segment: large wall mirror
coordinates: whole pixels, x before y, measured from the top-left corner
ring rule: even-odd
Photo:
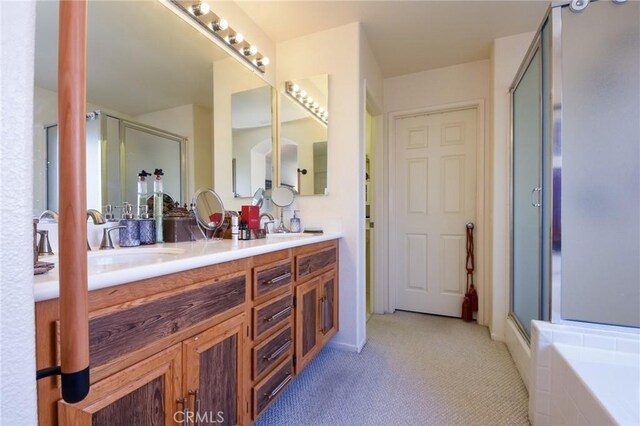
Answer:
[[[327,192],[328,172],[327,168],[328,140],[328,75],[324,74],[308,78],[287,82],[280,97],[281,101],[280,110],[280,186],[289,187],[301,195],[323,195]]]
[[[135,203],[137,171],[143,168],[149,172],[158,167],[165,170],[165,191],[177,201],[188,204],[196,188],[212,186],[217,192],[230,194],[222,201],[233,200],[233,159],[252,157],[250,153],[245,155],[233,146],[234,126],[239,123],[247,133],[250,126],[271,129],[271,89],[264,80],[201,33],[161,2],[89,2],[87,29],[87,191],[88,208],[102,209],[105,204],[120,205],[125,201]],[[40,1],[37,6],[34,106],[34,216],[48,208],[57,210],[57,71],[58,1]],[[250,123],[232,114],[236,102],[238,110],[253,108],[262,111],[260,119]],[[267,148],[263,148],[265,161],[260,170],[266,183],[273,171],[267,167]],[[241,168],[235,177],[250,175],[253,181],[259,173]],[[242,96],[241,93],[260,88],[265,92],[255,96]],[[258,106],[251,105],[253,101],[263,103]],[[236,101],[232,94],[240,93]]]

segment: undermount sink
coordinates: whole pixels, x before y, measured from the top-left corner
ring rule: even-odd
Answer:
[[[314,236],[314,234],[296,233],[270,233],[266,235],[267,239],[297,239],[308,238]]]
[[[110,250],[99,250],[87,252],[87,263],[89,268],[96,266],[98,267],[103,266],[115,265],[126,266],[128,263],[132,266],[160,262],[172,259],[171,258],[184,253],[184,249],[157,247],[135,247],[131,248],[121,248]],[[55,256],[51,257],[41,257],[40,260],[54,263],[58,263],[60,257]]]

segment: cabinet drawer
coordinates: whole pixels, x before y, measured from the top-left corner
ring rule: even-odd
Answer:
[[[253,388],[253,414],[255,420],[284,390],[291,382],[293,378],[293,366],[292,359],[290,356],[270,374]]]
[[[254,268],[253,273],[253,292],[254,300],[284,287],[290,284],[293,281],[291,260],[286,259],[282,261]]]
[[[314,253],[312,253],[296,256],[296,280],[303,278],[309,277],[327,269],[336,263],[337,259],[337,251],[336,247],[331,247]]]
[[[241,305],[246,302],[246,275],[243,273],[217,282],[200,284],[179,292],[151,297],[133,302],[126,302],[120,305],[103,309],[90,315],[89,330],[90,360],[92,369],[116,358],[144,347],[168,336],[186,329]]]
[[[272,367],[288,356],[292,354],[293,345],[292,334],[292,327],[290,322],[284,329],[262,343],[258,345],[252,350],[253,368],[253,380],[257,380]]]
[[[293,309],[291,293],[289,293],[253,308],[253,334],[254,340],[262,337],[266,335],[268,331],[272,330],[280,324],[292,318]]]

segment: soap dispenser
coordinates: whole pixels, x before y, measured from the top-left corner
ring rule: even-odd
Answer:
[[[301,232],[301,222],[299,217],[297,217],[298,210],[294,210],[294,212],[293,216],[290,220],[290,231],[293,233],[297,233]]]
[[[155,175],[153,192],[153,207],[154,205],[153,217],[155,221],[156,233],[156,243],[163,243],[163,209],[164,205],[163,188],[162,176],[164,175],[162,169],[155,169],[154,174]]]
[[[124,228],[119,229],[119,243],[120,247],[135,247],[140,245],[140,221],[135,219],[133,213],[133,206],[129,203],[125,202],[122,208],[122,218],[118,224],[124,226]]]
[[[149,217],[148,206],[144,205],[142,209],[142,212],[138,221],[140,229],[140,244],[144,245],[155,244],[156,240],[155,220]]]

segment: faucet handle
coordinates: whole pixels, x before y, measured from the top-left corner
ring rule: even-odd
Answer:
[[[270,224],[274,224],[275,222],[275,220],[264,221],[264,229],[266,234],[268,234],[270,233],[268,225]]]
[[[122,225],[115,225],[117,226],[108,227],[103,229],[103,235],[100,247],[100,250],[113,249],[114,249],[113,242],[111,236],[111,231],[118,229],[126,228],[126,226]]]

